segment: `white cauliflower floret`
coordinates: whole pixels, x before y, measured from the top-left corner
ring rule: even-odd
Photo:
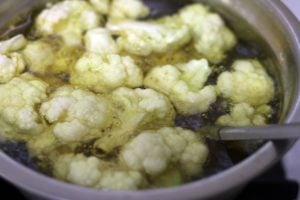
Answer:
[[[34,153],[34,155],[39,156],[43,156],[48,154],[52,152],[56,147],[60,145],[60,143],[58,142],[56,137],[55,137],[50,129],[46,129],[37,137],[31,137],[27,142],[27,146],[31,153]]]
[[[6,54],[12,52],[18,51],[25,47],[27,43],[27,42],[26,38],[21,34],[18,35],[13,37],[7,40],[3,41],[0,42],[0,54]]]
[[[17,53],[11,53],[9,56],[3,55],[0,54],[0,83],[5,83],[9,81],[14,77],[20,74],[24,71],[25,67],[25,63],[21,54]]]
[[[108,14],[110,9],[111,0],[89,0],[89,1],[95,10],[99,12],[101,14]]]
[[[151,70],[147,75],[144,81],[144,85],[151,88],[155,89],[167,95],[171,100],[174,104],[178,112],[184,114],[193,114],[207,111],[210,105],[216,101],[216,92],[214,86],[204,86],[207,79],[211,73],[211,70],[206,59],[200,60],[193,60],[188,63],[176,66],[168,65],[160,67],[156,67]]]
[[[105,128],[111,120],[110,108],[109,104],[105,98],[96,95],[88,91],[80,89],[75,89],[69,86],[65,86],[58,89],[52,94],[50,99],[42,104],[40,110],[41,115],[45,117],[48,122],[53,125],[53,134],[62,142],[82,141],[83,139],[91,137],[97,134],[101,134],[101,128]]]
[[[142,70],[137,66],[132,58],[128,56],[123,57],[117,54],[106,54],[102,55],[89,52],[87,52],[78,60],[71,73],[70,81],[72,85],[73,84],[85,87],[97,92],[108,92],[114,89],[122,86],[133,87],[133,88],[141,86],[143,81],[143,77]]]
[[[57,159],[54,162],[53,172],[54,176],[60,179],[68,181],[79,185],[99,188],[103,189],[122,190],[131,190],[138,189],[140,185],[144,182],[144,178],[139,172],[135,171],[127,171],[120,169],[111,169],[107,167],[107,163],[95,157],[86,157],[81,154],[76,155],[70,154],[66,154],[61,156]]]
[[[109,13],[109,22],[116,22],[128,19],[136,19],[141,17],[145,17],[150,14],[150,12],[149,8],[144,5],[141,0],[113,0],[111,6]]]
[[[67,154],[59,157],[54,164],[54,174],[57,178],[64,179],[68,181],[79,185],[86,186],[95,186],[99,181],[102,175],[102,173],[100,169],[101,165],[101,161],[95,157],[85,157],[84,155],[80,154],[76,155],[76,156],[72,154]]]
[[[34,41],[29,43],[23,51],[23,54],[27,64],[29,67],[31,71],[39,73],[44,73],[53,65],[55,58],[55,54],[53,49],[50,44],[47,43],[43,41]]]
[[[125,146],[120,155],[122,160],[129,168],[147,173],[152,176],[156,176],[163,173],[168,167],[173,165],[178,167],[181,171],[182,174],[190,176],[200,173],[208,155],[208,150],[204,143],[198,138],[194,132],[180,128],[163,128],[156,131],[143,131]]]
[[[163,172],[167,167],[171,158],[172,152],[170,148],[166,145],[164,140],[161,135],[157,134],[153,131],[148,132],[144,131],[135,138],[125,146],[124,150],[121,155],[127,165],[131,168],[135,170],[144,171],[148,174],[153,175],[157,175]]]
[[[34,72],[39,74],[48,75],[52,73],[54,74],[67,73],[69,72],[71,67],[75,64],[78,58],[81,57],[83,50],[80,48],[69,46],[64,45],[62,41],[58,38],[52,38],[51,40],[48,38],[44,38],[41,40],[37,40],[29,42],[25,49],[22,52],[25,60],[30,71]]]
[[[49,8],[42,11],[37,17],[35,23],[35,27],[38,34],[45,36],[54,34],[62,37],[64,41],[67,45],[81,45],[82,39],[82,35],[84,31],[100,26],[101,18],[88,2],[83,1],[79,0],[64,0],[66,1],[59,2],[55,4]]]
[[[180,21],[177,23],[169,23],[147,22],[137,22],[132,21],[128,22],[124,22],[115,24],[110,24],[106,27],[113,33],[120,36],[117,40],[117,42],[119,49],[126,51],[129,53],[142,56],[147,56],[153,53],[165,53],[170,51],[174,51],[180,48],[189,42],[191,38],[190,32],[187,26],[182,24]]]
[[[144,177],[137,171],[131,171],[113,170],[105,170],[101,179],[100,184],[97,186],[104,189],[117,190],[135,190],[139,188],[139,186],[141,186],[144,181]]]
[[[37,134],[42,131],[44,126],[42,125],[41,120],[38,114],[34,108],[47,98],[46,92],[48,85],[42,81],[34,78],[28,74],[24,74],[21,76],[13,79],[7,83],[0,85],[0,97],[1,101],[0,106],[0,118],[1,124],[5,127],[1,127],[0,129],[8,134],[15,133],[20,133]]]
[[[226,51],[230,50],[236,43],[236,39],[234,34],[232,33],[230,29],[226,27],[221,17],[217,14],[210,12],[209,9],[200,4],[196,4],[190,5],[182,9],[179,14],[182,20],[189,26],[192,31],[196,50],[201,54],[206,57],[209,61],[214,63],[218,63],[224,59]]]
[[[69,172],[67,178],[70,182],[85,186],[92,186],[96,184],[99,180],[101,173],[99,169],[98,168],[100,164],[100,162],[97,158],[93,157],[90,157],[86,159],[85,160],[83,156],[80,157],[76,159],[78,160],[72,160],[69,167]]]
[[[250,105],[246,103],[241,103],[233,106],[231,110],[230,114],[224,115],[218,118],[216,123],[219,125],[226,126],[255,126],[264,125],[267,123],[267,119],[269,118],[272,113],[272,111],[271,107],[267,105],[263,105],[255,109]]]
[[[92,29],[88,31],[84,37],[84,41],[85,45],[87,51],[100,54],[116,54],[118,53],[118,49],[116,44],[109,31],[103,28],[95,28],[97,29]]]
[[[120,88],[112,92],[111,97],[112,101],[114,105],[118,109],[116,113],[118,119],[114,128],[108,133],[97,141],[97,146],[103,150],[107,152],[111,151],[116,147],[122,146],[127,143],[130,138],[135,134],[137,129],[144,128],[155,128],[163,126],[167,126],[172,125],[175,116],[175,112],[169,100],[164,95],[157,92],[151,89],[138,89]]]
[[[168,99],[168,98],[152,89],[131,89],[123,87],[112,92],[111,96],[112,96],[113,101],[118,107],[122,107],[120,113],[125,115],[130,113],[141,114],[145,124],[155,119],[152,118],[158,118],[163,119],[169,122],[173,120],[174,115],[174,111],[172,105]]]
[[[272,80],[263,67],[259,61],[255,60],[238,60],[232,65],[233,72],[224,72],[219,76],[217,84],[218,89],[222,94],[226,98],[228,98],[234,102],[232,103],[242,103],[244,102],[249,104],[252,106],[259,106],[267,103],[273,99],[274,93],[274,85]]]
[[[201,139],[197,137],[195,133],[189,130],[185,130],[181,128],[164,128],[159,130],[164,138],[165,142],[170,149],[173,153],[171,158],[172,162],[179,162],[182,170],[183,174],[190,176],[195,175],[202,172],[202,167],[207,159],[208,153],[208,149]]]
[[[24,60],[21,54],[20,54],[16,52],[22,49],[26,46],[27,42],[26,38],[22,35],[20,34],[7,40],[3,41],[0,42],[0,83],[5,83],[9,81],[14,77],[19,75],[20,74],[24,71],[26,65]]]

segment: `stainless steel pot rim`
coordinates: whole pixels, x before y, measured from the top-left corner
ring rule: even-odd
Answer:
[[[63,199],[87,199],[91,200],[100,198],[103,199],[147,199],[151,200],[162,199],[186,199],[187,195],[191,199],[199,199],[202,197],[211,197],[231,189],[244,183],[256,176],[262,171],[270,166],[278,157],[282,152],[278,152],[277,144],[272,142],[268,142],[254,154],[240,163],[225,171],[201,180],[179,186],[174,188],[166,189],[161,189],[138,191],[131,191],[127,192],[123,191],[101,191],[94,189],[86,188],[62,182],[33,171],[17,163],[13,160],[3,153],[0,153],[0,174],[3,178],[8,180],[23,189],[32,193],[51,199],[53,194]],[[265,2],[279,16],[279,20],[289,29],[285,30],[293,37],[293,42],[292,47],[295,53],[300,55],[300,31],[295,26],[298,22],[286,7],[279,1],[270,1]],[[300,103],[299,90],[300,86],[297,82],[297,89],[293,106],[286,120],[286,123],[296,122],[296,115],[300,113]],[[297,63],[300,67],[300,57],[298,57]],[[257,163],[255,170],[252,166]]]

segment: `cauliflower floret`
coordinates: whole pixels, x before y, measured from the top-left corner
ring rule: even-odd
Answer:
[[[17,53],[11,53],[9,56],[3,55],[0,54],[0,83],[5,83],[9,81],[14,77],[20,74],[24,71],[25,67],[25,63],[21,54]]]
[[[82,35],[84,31],[100,26],[101,18],[88,2],[83,1],[79,0],[66,0],[55,4],[49,8],[42,11],[37,17],[35,22],[35,26],[37,34],[41,34],[43,36],[51,35],[55,34],[61,36],[67,45],[81,45],[82,39]]]
[[[107,14],[109,13],[111,0],[89,0],[89,1],[95,10],[99,12],[101,14]]]
[[[24,71],[26,65],[22,55],[16,52],[20,50],[26,46],[27,42],[26,38],[22,35],[21,34],[4,41],[0,41],[0,83],[5,83],[9,81],[14,77],[20,74]]]
[[[125,146],[121,153],[121,159],[129,168],[147,173],[152,176],[156,176],[164,172],[170,165],[177,166],[181,171],[181,173],[190,176],[195,175],[201,172],[208,155],[208,149],[204,143],[198,138],[194,132],[180,128],[163,128],[156,131],[146,131],[142,132]]]
[[[38,73],[44,73],[53,65],[55,58],[55,54],[50,44],[47,43],[43,41],[39,41],[30,42],[23,51],[23,54],[26,61],[31,71]]]
[[[143,22],[135,22],[133,21],[114,24],[108,24],[107,28],[113,33],[121,36],[117,39],[117,43],[120,50],[124,50],[132,54],[143,56],[147,56],[153,53],[165,53],[170,51],[174,51],[180,48],[189,42],[191,38],[189,28],[178,20],[178,22],[174,23]]]
[[[196,4],[190,5],[182,9],[179,14],[184,23],[188,25],[192,31],[196,50],[201,54],[206,57],[209,61],[214,63],[218,63],[224,59],[226,51],[230,50],[236,43],[236,39],[234,34],[232,33],[230,29],[226,27],[221,17],[217,14],[209,12],[209,9],[200,4]]]
[[[4,125],[0,129],[7,134],[22,133],[33,134],[37,134],[42,131],[44,126],[42,124],[38,114],[34,108],[47,98],[46,92],[48,85],[44,82],[40,80],[36,79],[28,74],[23,74],[22,76],[14,78],[12,80],[5,84],[0,85],[0,97],[1,101],[0,106],[0,120],[2,125]]]
[[[132,190],[136,189],[144,182],[144,178],[139,172],[135,171],[128,171],[117,169],[110,169],[107,167],[107,163],[95,157],[86,157],[81,154],[76,155],[70,154],[66,154],[61,156],[57,159],[54,162],[53,172],[54,176],[60,179],[69,181],[69,182],[85,186],[100,188],[104,189],[121,190]]]
[[[26,38],[21,34],[18,35],[7,40],[3,41],[0,42],[0,54],[6,54],[12,52],[14,52],[20,50],[26,46],[27,42]]]
[[[141,133],[128,144],[126,145],[124,150],[121,155],[127,165],[131,168],[135,170],[144,171],[148,174],[153,175],[157,175],[163,172],[167,167],[171,158],[172,152],[170,148],[166,145],[164,140],[162,136],[152,131],[146,132],[146,131]]]
[[[123,57],[117,54],[107,54],[103,55],[87,52],[78,60],[74,68],[71,73],[70,81],[72,85],[73,84],[85,87],[97,92],[108,92],[114,89],[122,86],[133,87],[133,88],[141,86],[143,81],[143,75],[141,69],[137,66],[132,58],[128,56]]]
[[[88,91],[80,89],[75,89],[69,86],[65,86],[58,89],[52,94],[50,99],[42,104],[40,110],[41,115],[51,124],[53,124],[53,134],[62,142],[81,141],[86,138],[93,137],[94,135],[101,134],[101,128],[105,128],[109,124],[111,120],[110,105],[105,98],[96,95]]]
[[[254,126],[265,125],[268,119],[272,113],[272,109],[271,107],[267,105],[263,105],[255,109],[250,105],[246,103],[241,103],[233,106],[231,110],[230,114],[224,115],[218,118],[217,122],[215,122],[219,125],[226,126]]]
[[[139,188],[143,183],[144,181],[144,177],[137,171],[131,171],[113,170],[106,170],[103,175],[99,184],[100,185],[96,186],[104,189],[119,190],[135,190]]]
[[[144,125],[150,122],[152,125],[157,124],[165,124],[163,125],[169,124],[173,121],[175,113],[173,107],[168,98],[152,89],[131,89],[123,87],[112,92],[111,97],[112,95],[112,100],[117,107],[121,107],[120,115],[124,115],[124,119],[127,119],[128,115],[126,114],[130,114],[134,115],[139,114],[142,116],[139,122],[139,125],[142,121]],[[160,119],[158,122],[154,122],[158,119],[156,118]]]
[[[27,142],[27,146],[32,154],[36,156],[44,156],[50,154],[51,151],[56,148],[59,144],[56,137],[53,135],[51,130],[49,129],[47,129],[41,133],[38,137],[31,137]]]
[[[92,186],[96,184],[99,180],[101,176],[101,172],[98,168],[100,164],[100,161],[95,157],[91,157],[84,159],[84,155],[74,160],[73,159],[69,166],[69,172],[67,178],[67,180],[73,183],[85,186]]]
[[[79,57],[82,55],[83,50],[79,48],[76,48],[62,44],[62,41],[57,38],[50,40],[47,38],[43,38],[45,39],[29,42],[25,49],[22,52],[25,60],[27,64],[30,71],[41,74],[47,74],[47,75],[52,73],[56,74],[68,72],[70,71],[70,67],[74,65]]]
[[[67,154],[59,157],[55,163],[53,169],[54,169],[53,173],[57,178],[64,179],[68,181],[79,185],[86,186],[95,186],[99,181],[102,175],[102,173],[100,169],[101,165],[101,161],[98,158],[94,157],[85,157],[85,156],[81,154],[75,155],[71,154]]]
[[[144,85],[151,88],[155,89],[167,95],[171,100],[174,104],[178,112],[184,114],[193,114],[207,111],[210,105],[216,101],[216,92],[214,86],[204,86],[207,79],[211,73],[211,70],[206,59],[200,60],[193,60],[188,63],[176,66],[168,65],[160,67],[156,67],[151,70],[147,75],[144,81]]]
[[[112,101],[117,109],[117,119],[115,127],[108,133],[103,137],[99,139],[96,143],[97,147],[107,152],[111,152],[114,148],[126,144],[131,137],[136,134],[136,129],[147,128],[155,128],[163,126],[167,126],[172,125],[175,116],[175,112],[171,104],[167,98],[163,95],[151,89],[138,89],[120,88],[112,92],[111,97]]]
[[[159,130],[159,131],[164,138],[165,142],[172,152],[172,156],[171,161],[174,162],[179,162],[182,171],[184,175],[192,176],[202,172],[202,167],[207,159],[208,153],[208,149],[201,139],[197,137],[195,133],[189,130],[185,130],[181,128],[163,128]]]
[[[233,72],[223,72],[219,77],[217,83],[218,90],[221,92],[224,97],[231,99],[235,103],[242,103],[244,102],[249,104],[252,106],[259,106],[268,103],[273,98],[274,94],[274,85],[272,80],[266,72],[264,68],[260,62],[256,60],[238,60],[232,65]]]
[[[84,41],[87,51],[100,54],[116,54],[118,53],[118,49],[116,44],[111,35],[109,31],[103,28],[95,28],[97,29],[92,29],[88,31],[84,37]]]
[[[145,17],[150,14],[150,12],[149,8],[144,5],[141,0],[113,0],[111,6],[109,14],[109,22],[116,22],[128,19],[136,19],[141,17]]]

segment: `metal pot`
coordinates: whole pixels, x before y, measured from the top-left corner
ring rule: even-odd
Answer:
[[[165,199],[179,200],[184,199],[188,200],[195,199],[199,200],[210,199],[227,199],[234,196],[245,184],[268,168],[286,152],[293,143],[293,141],[284,141],[272,142],[270,141],[249,157],[233,167],[220,173],[201,180],[170,189],[160,189],[132,192],[102,191],[76,186],[53,179],[33,171],[19,164],[4,154],[0,152],[0,175],[20,188],[30,194],[41,199],[69,199],[76,200],[87,199],[91,200],[102,199],[158,200]],[[258,44],[268,52],[269,59],[262,60],[270,66],[269,71],[274,74],[277,80],[280,84],[283,98],[283,104],[281,112],[280,122],[285,123],[300,122],[300,84],[299,80],[300,74],[300,26],[295,18],[281,2],[276,0],[204,0],[204,2],[210,5],[224,16],[230,25],[238,34],[241,38]],[[15,13],[19,13],[20,9],[25,12],[33,8],[33,6],[46,1],[38,0],[2,0],[0,3],[0,29],[4,27],[6,23],[15,17]]]

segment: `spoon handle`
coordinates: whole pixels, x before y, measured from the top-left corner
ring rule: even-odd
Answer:
[[[271,140],[290,139],[295,139],[300,137],[300,124],[283,124],[281,125],[271,125],[255,127],[224,127],[219,129],[218,132],[218,139],[221,140],[246,140],[267,139]]]

